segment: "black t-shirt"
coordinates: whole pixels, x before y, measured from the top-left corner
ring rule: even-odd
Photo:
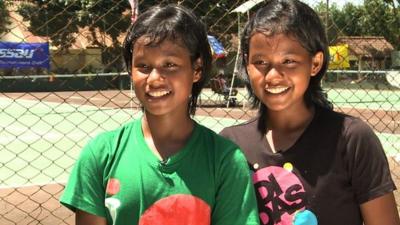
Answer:
[[[363,224],[359,205],[396,189],[391,177],[386,157],[380,142],[370,127],[360,119],[321,108],[316,108],[316,112],[312,121],[293,146],[283,152],[273,153],[267,142],[266,137],[257,130],[258,117],[243,124],[230,127],[221,131],[222,135],[234,141],[243,149],[253,173],[253,181],[257,195],[261,224],[293,224],[294,219],[304,221],[310,225],[316,224],[321,225],[359,225]]]

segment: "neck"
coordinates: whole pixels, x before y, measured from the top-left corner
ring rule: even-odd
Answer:
[[[300,107],[295,110],[287,111],[278,111],[276,112],[272,111],[268,111],[267,120],[267,129],[271,130],[284,131],[289,132],[295,130],[301,129],[307,126],[314,116],[315,110],[314,106],[310,107],[303,106],[305,107]]]
[[[302,110],[298,110],[294,113],[295,112],[268,112],[267,123],[266,137],[267,141],[271,148],[272,152],[281,151],[285,151],[294,145],[294,144],[309,125],[313,118],[315,111],[314,107],[310,108],[305,108]]]
[[[191,135],[194,128],[194,121],[188,116],[183,119],[176,120],[169,118],[162,117],[149,115],[145,114],[142,119],[142,129],[144,136],[146,142],[152,151],[162,160],[178,152],[187,142]]]

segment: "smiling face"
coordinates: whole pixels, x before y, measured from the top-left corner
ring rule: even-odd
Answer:
[[[268,36],[262,33],[255,33],[250,39],[247,69],[249,78],[253,91],[260,101],[267,107],[269,111],[296,110],[300,107],[306,107],[304,98],[304,94],[307,90],[310,78],[318,73],[321,67],[323,59],[323,54],[319,51],[315,56],[311,56],[301,45],[298,41],[291,37],[283,34],[279,34]]]
[[[167,114],[176,115],[188,115],[188,107],[189,97],[191,93],[193,83],[199,81],[201,74],[200,70],[194,68],[199,68],[201,63],[197,61],[194,66],[191,61],[189,52],[181,42],[167,39],[155,45],[153,44],[149,45],[149,39],[145,37],[141,37],[136,42],[133,49],[133,56],[131,73],[136,95],[147,113],[154,115],[163,115]]]

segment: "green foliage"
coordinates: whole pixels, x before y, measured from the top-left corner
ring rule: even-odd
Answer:
[[[6,26],[10,24],[9,12],[7,11],[6,4],[7,4],[4,0],[0,0],[0,35],[8,31]]]
[[[362,33],[362,22],[363,12],[361,8],[354,5],[350,3],[344,5],[342,11],[339,11],[334,15],[331,16],[335,19],[335,23],[341,34],[344,34],[348,36],[356,36]]]
[[[126,31],[130,23],[130,7],[128,1],[124,0],[51,0],[38,0],[33,3],[21,4],[18,10],[19,14],[23,16],[24,20],[30,22],[29,30],[35,35],[50,37],[53,46],[57,47],[62,51],[67,51],[75,42],[78,35],[90,41],[89,45],[101,47],[103,54],[107,56],[105,62],[105,70],[114,70],[121,71],[121,41],[117,40],[120,34]],[[82,33],[80,29],[85,29],[86,33]]]
[[[52,44],[62,49],[66,49],[74,43],[73,33],[78,32],[80,22],[75,12],[79,10],[79,6],[75,4],[68,4],[67,2],[51,1],[35,1],[36,4],[25,3],[20,5],[18,12],[23,18],[26,21],[30,22],[29,30],[35,35],[42,36],[48,36],[52,40]]]
[[[54,0],[50,1],[42,0],[32,2],[23,4],[19,7],[18,11],[23,17],[25,21],[30,21],[30,30],[33,34],[43,36],[49,36],[53,44],[61,48],[66,49],[74,42],[72,34],[77,33],[79,28],[88,27],[92,33],[94,45],[105,47],[94,38],[96,29],[112,38],[113,43],[117,46],[117,38],[123,32],[125,32],[130,22],[130,7],[127,0],[92,0],[58,1]],[[219,36],[229,33],[237,33],[237,15],[229,12],[246,0],[235,1],[229,0],[220,0],[217,5],[207,1],[187,0],[180,3],[194,10],[194,12],[208,25],[208,30],[212,33]],[[145,1],[140,1],[140,11],[143,11],[152,6],[161,2],[154,0],[147,0]],[[176,3],[176,1],[163,0],[162,4],[172,3]]]
[[[114,0],[81,0],[81,10],[77,12],[80,16],[81,27],[85,26],[89,26],[93,32],[96,28],[100,30],[100,32],[104,33],[110,36],[115,46],[118,43],[117,38],[121,33],[126,31],[130,23],[130,7],[128,1]]]
[[[396,49],[400,49],[400,18],[398,12],[398,0],[396,5],[393,0],[365,0],[363,5],[354,5],[350,3],[345,4],[341,10],[334,4],[330,5],[329,10],[328,37],[331,44],[337,37],[342,36],[384,36]],[[321,15],[321,19],[326,23],[326,4],[321,2],[314,9]]]
[[[140,11],[142,12],[150,7],[158,4],[161,2],[162,4],[175,3],[181,4],[188,8],[192,9],[195,14],[207,25],[207,29],[209,33],[218,37],[221,41],[228,42],[223,38],[227,38],[228,34],[237,33],[238,26],[237,21],[237,13],[232,13],[230,12],[243,3],[248,0],[220,0],[216,1],[204,0],[185,0],[181,1],[171,0],[140,0]],[[247,15],[241,15],[242,27],[247,20]],[[258,8],[256,7],[250,11],[253,12]]]
[[[73,33],[78,33],[79,28],[88,28],[91,32],[91,37],[86,37],[92,41],[92,44],[101,47],[106,47],[104,42],[99,41],[97,30],[102,34],[109,35],[115,45],[119,45],[117,39],[121,32],[125,31],[129,24],[129,17],[127,12],[129,12],[129,5],[127,1],[115,0],[99,0],[63,1],[55,1],[37,0],[34,4],[30,3],[22,4],[17,11],[23,16],[24,20],[30,22],[30,30],[34,35],[47,36],[52,40],[52,44],[62,49],[67,49],[75,42]]]
[[[208,27],[208,31],[212,34],[223,37],[226,34],[237,33],[237,14],[230,12],[241,4],[245,2],[244,0],[239,1],[227,0],[221,0],[216,3],[212,4],[208,1],[184,1],[187,3],[186,6],[193,9],[196,14],[206,23]],[[244,19],[241,21],[245,21]]]
[[[399,31],[400,24],[400,20],[397,14],[397,8],[391,8],[395,5],[389,4],[383,0],[365,0],[364,11],[364,20],[363,33],[367,35],[382,35],[398,50],[400,46],[400,29]]]

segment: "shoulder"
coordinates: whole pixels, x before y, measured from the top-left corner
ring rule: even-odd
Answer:
[[[258,126],[259,122],[259,118],[257,117],[238,125],[228,127],[222,130],[220,134],[236,143],[250,160],[254,154],[254,152],[262,151],[266,146],[266,142],[264,133],[260,132]]]
[[[241,160],[245,158],[242,155],[242,151],[241,151],[239,146],[231,140],[218,134],[212,130],[208,128],[201,125],[197,125],[200,127],[201,133],[201,144],[206,148],[209,153],[210,154],[217,159],[223,160],[224,158],[231,157]]]
[[[367,161],[373,157],[378,158],[385,158],[384,150],[381,142],[377,135],[371,127],[364,121],[360,118],[345,114],[341,113],[334,112],[331,114],[335,114],[342,119],[341,120],[339,128],[336,132],[338,132],[338,140],[337,145],[339,150],[344,157],[348,159],[350,163],[359,164],[362,158]]]
[[[96,157],[94,158],[100,158],[114,154],[118,147],[121,142],[128,140],[128,139],[133,131],[133,127],[137,125],[139,121],[135,120],[127,123],[113,130],[107,131],[102,132],[98,134],[88,142],[84,150],[89,151]]]
[[[258,132],[257,129],[259,118],[260,117],[255,117],[243,123],[224,128],[220,133],[221,136],[227,137],[231,139],[240,136],[247,135],[247,134],[251,135],[255,132]]]
[[[248,167],[246,159],[244,154],[240,147],[230,139],[224,137],[205,127],[201,125],[200,126],[202,130],[201,141],[198,142],[201,152],[198,156],[197,161],[199,157],[200,158],[205,157],[208,161],[217,175],[216,177],[221,181],[230,175],[240,177],[248,174]]]
[[[337,128],[340,133],[341,138],[347,139],[358,138],[368,138],[375,135],[373,129],[365,122],[362,119],[340,112],[319,108],[317,112],[318,114],[318,123],[328,129]]]
[[[206,142],[211,143],[216,146],[221,146],[233,147],[237,147],[237,145],[233,142],[225,137],[222,136],[209,128],[206,127],[202,125],[198,124],[198,126],[201,132],[202,137],[204,138]]]
[[[348,136],[361,136],[359,137],[365,136],[369,136],[374,134],[373,129],[365,122],[359,118],[350,116],[346,116],[344,121],[344,125],[345,135]]]
[[[348,153],[356,160],[359,159],[364,158],[367,160],[374,157],[376,158],[379,155],[385,157],[384,149],[377,135],[371,127],[365,122],[358,118],[347,116],[344,122],[342,137],[343,145]]]
[[[263,133],[259,131],[258,127],[259,121],[259,117],[255,117],[241,124],[240,124],[225,128],[219,134],[233,141],[245,150],[248,148],[253,148],[249,146],[252,146],[259,145],[261,141],[262,142],[264,138],[264,134]]]
[[[372,128],[364,121],[360,118],[356,117],[340,112],[326,110],[322,110],[323,117],[325,121],[324,123],[330,123],[333,125],[339,126],[340,127],[341,137],[345,139],[354,138],[368,138],[372,136],[376,136]]]
[[[319,120],[318,122],[325,125],[327,124],[338,125],[338,124],[342,126],[345,119],[346,118],[352,118],[352,117],[346,114],[336,111],[329,109],[324,108],[316,106],[316,119]]]

